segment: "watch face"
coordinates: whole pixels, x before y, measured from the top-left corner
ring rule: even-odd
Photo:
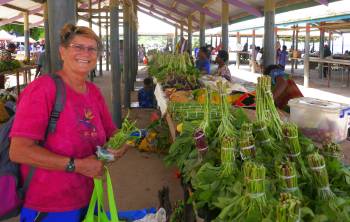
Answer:
[[[73,172],[75,170],[74,159],[71,159],[68,164],[66,168],[66,171],[71,172]]]

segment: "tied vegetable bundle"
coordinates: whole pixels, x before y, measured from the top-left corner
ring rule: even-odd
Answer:
[[[289,153],[286,155],[288,156],[290,160],[294,161],[299,164],[298,165],[303,176],[309,178],[310,176],[306,168],[303,160],[301,157],[301,149],[298,137],[298,129],[296,124],[292,123],[285,123],[283,126],[283,132],[286,145]]]
[[[255,146],[255,142],[254,137],[252,131],[253,125],[250,123],[243,123],[241,127],[239,140],[239,144],[241,159],[243,160],[255,158],[256,153]]]
[[[283,137],[281,123],[282,125],[282,122],[276,108],[274,104],[273,96],[271,90],[271,77],[267,76],[263,76],[258,78],[258,82],[256,90],[256,113],[257,121],[263,121],[267,123],[269,130],[274,136],[276,138],[280,141]]]
[[[312,172],[314,184],[316,185],[317,189],[318,196],[320,200],[326,200],[324,201],[334,200],[336,197],[334,193],[332,191],[329,184],[328,174],[327,171],[324,158],[323,156],[317,153],[312,154],[308,155],[308,163]]]
[[[128,119],[128,115],[124,120],[122,124],[122,128],[115,134],[113,135],[105,145],[104,147],[106,147],[114,149],[118,149],[124,144],[128,141],[133,141],[140,138],[142,134],[140,130],[136,127],[136,121],[134,122],[130,122]]]
[[[298,185],[298,177],[296,168],[294,163],[292,162],[285,162],[287,163],[282,163],[278,165],[276,170],[279,178],[280,184],[280,188],[283,192],[287,192],[297,196],[301,195]]]
[[[229,137],[224,137],[221,142],[221,157],[222,171],[221,175],[224,177],[227,177],[233,175],[234,169],[234,165],[235,157],[234,150],[236,146],[235,142],[235,138]]]
[[[300,221],[301,213],[301,201],[294,197],[289,193],[281,193],[280,196],[280,200],[276,210],[276,221],[279,222],[296,222]]]
[[[279,149],[274,140],[270,134],[268,130],[267,125],[265,121],[257,121],[253,123],[254,128],[255,138],[257,145],[261,148],[263,152],[267,151],[271,156],[275,156],[277,152]]]
[[[205,135],[203,130],[201,129],[197,129],[194,133],[194,138],[196,147],[200,158],[203,158],[206,153],[208,149],[208,144],[207,139]]]

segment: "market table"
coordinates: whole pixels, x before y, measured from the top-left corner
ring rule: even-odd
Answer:
[[[22,73],[24,81],[24,85],[26,85],[31,82],[31,69],[34,69],[38,66],[34,65],[27,65],[20,68],[13,70],[6,71],[2,72],[0,72],[0,75],[4,75],[4,76],[8,75],[12,75],[15,74],[16,76],[16,83],[17,95],[21,94],[20,93],[20,83],[19,79],[20,73]]]

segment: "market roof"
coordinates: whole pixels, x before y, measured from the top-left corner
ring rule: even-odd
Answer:
[[[193,30],[195,31],[199,30],[200,13],[204,13],[206,16],[206,27],[209,28],[219,26],[221,22],[221,0],[138,0],[138,10],[171,24],[179,26],[182,21],[186,29],[188,16],[192,16],[193,23]],[[9,23],[23,23],[23,12],[27,12],[30,14],[29,19],[31,26],[36,26],[43,25],[43,10],[39,0],[0,0],[0,26]],[[229,17],[230,23],[233,23],[263,16],[264,1],[258,0],[226,0],[229,4]],[[276,0],[276,13],[284,12],[297,9],[310,7],[321,4],[327,5],[327,4],[338,0],[296,0],[292,1],[288,0]],[[78,3],[78,9],[86,9],[88,5],[86,0],[80,0]],[[97,8],[97,4],[100,0],[92,0],[93,8]],[[101,1],[104,7],[109,5],[109,0]]]

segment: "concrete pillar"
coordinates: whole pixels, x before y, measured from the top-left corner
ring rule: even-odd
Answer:
[[[129,5],[125,4],[123,6],[123,18],[124,24],[123,22],[124,36],[124,42],[123,40],[124,48],[124,66],[123,70],[124,84],[124,108],[129,108],[130,106],[130,79],[131,71],[130,73],[131,61],[131,52],[130,47],[131,49],[130,36],[130,10]]]
[[[190,54],[191,56],[192,54],[192,29],[193,31],[192,22],[192,18],[191,14],[188,18],[188,47]]]
[[[122,122],[121,118],[122,114],[121,105],[121,93],[120,95],[121,87],[121,83],[120,62],[119,47],[120,49],[119,42],[119,0],[110,0],[110,14],[111,20],[110,24],[111,50],[111,72],[112,94],[112,114],[113,120],[119,129],[121,128],[121,124]]]
[[[297,24],[296,29],[297,27],[296,32],[295,46],[295,50],[298,51],[299,36],[299,27]],[[298,60],[295,60],[295,69],[297,69],[298,64]]]
[[[274,64],[276,52],[275,47],[275,37],[274,33],[275,19],[275,0],[265,0],[264,11],[265,18],[264,29],[264,52],[263,61],[264,67],[266,67],[269,65]]]
[[[320,29],[320,39],[319,52],[319,56],[320,58],[324,58],[324,47],[325,35],[325,31],[323,27],[321,27],[325,24],[322,22],[320,24],[321,28]],[[323,78],[323,64],[321,63],[319,63],[319,78]]]
[[[99,33],[99,37],[102,41],[102,29],[101,16],[101,12],[98,13],[99,17],[98,19]],[[99,58],[99,76],[102,76],[103,74],[103,69],[102,65],[103,61],[102,62],[103,58],[102,60],[103,56],[103,54],[102,52]],[[98,1],[98,9],[101,9],[101,1]]]
[[[64,24],[69,23],[76,24],[76,5],[74,0],[70,1],[62,0],[47,0],[48,8],[49,28],[50,34],[49,32],[50,40],[50,48],[51,68],[52,72],[59,70],[62,66],[62,61],[60,60],[59,53],[60,38],[59,33]],[[65,10],[58,10],[63,9]]]
[[[251,63],[252,64],[251,68],[251,72],[255,73],[256,72],[255,68],[256,58],[256,52],[255,48],[256,48],[255,44],[256,36],[255,29],[253,29],[252,36],[252,48]]]
[[[109,62],[110,58],[109,55],[110,57],[109,44],[109,22],[110,16],[109,18],[109,14],[107,11],[106,16],[107,16],[105,29],[106,31],[106,51],[105,49],[106,53],[106,70],[109,71],[110,69],[109,65],[110,66]]]
[[[239,51],[241,51],[237,49],[236,58],[236,68],[239,69],[240,63],[240,55]],[[240,34],[238,31],[236,34],[236,38],[237,42],[236,44],[237,46],[241,44],[241,39]]]
[[[29,26],[29,13],[27,12],[23,12],[24,22],[24,44],[25,56],[25,60],[29,60],[30,58],[30,46],[29,39],[30,35]]]
[[[304,63],[304,87],[308,88],[309,86],[309,78],[310,74],[309,63],[310,45],[310,23],[307,23],[306,26],[305,44],[305,48]]]
[[[221,0],[221,6],[222,6],[221,10],[222,14],[221,19],[221,25],[222,47],[223,45],[222,49],[227,51],[228,53],[228,49],[229,39],[228,32],[229,14],[229,6],[226,0]]]
[[[44,73],[51,73],[51,66],[50,51],[50,47],[49,30],[48,13],[48,7],[46,1],[44,4],[43,2],[44,15],[43,13],[44,19],[45,37],[45,67],[43,67]]]
[[[200,40],[200,47],[205,46],[205,14],[201,12],[200,15],[200,38],[199,36]]]

